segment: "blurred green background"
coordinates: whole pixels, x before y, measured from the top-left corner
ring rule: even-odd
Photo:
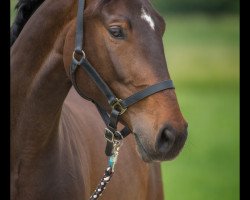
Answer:
[[[167,28],[163,39],[165,48],[169,71],[176,87],[176,92],[182,112],[189,124],[189,134],[187,142],[182,152],[175,160],[162,163],[162,169],[164,184],[165,199],[170,200],[239,200],[239,0],[153,0],[153,4],[157,9],[165,18],[167,24]],[[11,21],[15,14],[13,11],[15,1],[11,0]]]
[[[164,181],[165,200],[238,200],[239,199],[239,0],[155,0],[153,2],[163,16],[165,16],[167,27],[164,37],[165,52],[171,77],[174,81],[177,95],[182,112],[189,124],[189,135],[186,145],[180,155],[175,160],[162,163],[162,170]]]

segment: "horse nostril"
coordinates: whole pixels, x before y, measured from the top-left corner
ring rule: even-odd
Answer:
[[[163,153],[167,154],[165,153],[169,152],[173,145],[175,141],[175,137],[173,133],[167,128],[163,129],[158,138],[158,140],[156,144],[156,149],[162,153]]]

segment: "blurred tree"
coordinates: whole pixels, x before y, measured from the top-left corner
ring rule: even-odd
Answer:
[[[238,13],[239,11],[239,0],[187,0],[152,0],[152,2],[160,12],[165,14],[168,13],[191,13],[198,12],[208,14],[215,14],[234,13]]]

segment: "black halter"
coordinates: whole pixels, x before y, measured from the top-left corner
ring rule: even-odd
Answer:
[[[174,88],[172,80],[167,80],[156,84],[146,88],[130,96],[125,99],[120,99],[114,95],[112,91],[89,62],[88,61],[84,52],[82,49],[83,45],[83,15],[85,3],[85,0],[79,0],[78,7],[77,23],[76,30],[75,49],[73,53],[72,63],[70,67],[70,75],[72,83],[79,95],[86,99],[91,101],[95,104],[107,127],[105,130],[105,136],[107,140],[107,144],[105,152],[107,156],[111,156],[113,153],[113,146],[114,140],[121,140],[125,137],[131,132],[129,128],[125,127],[122,131],[117,131],[117,124],[119,120],[119,116],[125,112],[128,107],[149,96],[160,91]],[[86,72],[95,83],[103,94],[105,95],[112,110],[111,111],[110,115],[96,102],[92,99],[88,97],[80,91],[77,85],[76,80],[76,70],[79,66]]]

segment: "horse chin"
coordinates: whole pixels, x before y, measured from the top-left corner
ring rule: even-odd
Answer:
[[[137,145],[137,150],[139,155],[143,161],[148,163],[155,162],[168,161],[172,160],[177,157],[181,150],[181,148],[172,149],[169,153],[165,154],[161,154],[161,153],[155,151],[155,148],[151,147],[153,148],[147,147],[151,145],[144,145],[149,143],[147,142],[146,142],[138,136],[139,135],[135,133],[135,138]]]
[[[152,162],[154,161],[150,154],[146,152],[148,151],[145,149],[138,136],[135,134],[135,138],[137,145],[137,151],[139,155],[144,162],[149,162],[147,163]]]

